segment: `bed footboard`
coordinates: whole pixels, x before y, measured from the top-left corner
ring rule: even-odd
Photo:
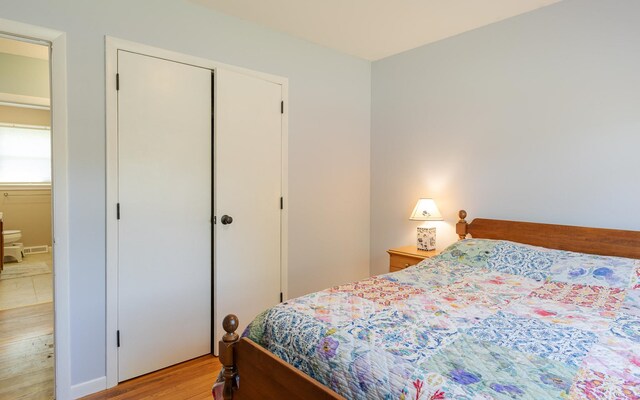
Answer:
[[[224,381],[223,396],[224,400],[278,400],[282,399],[319,400],[346,400],[328,388],[285,362],[251,340],[247,338],[240,339],[235,331],[238,327],[238,318],[234,315],[227,315],[223,321],[223,327],[226,332],[219,344],[219,359],[223,366],[222,377]]]

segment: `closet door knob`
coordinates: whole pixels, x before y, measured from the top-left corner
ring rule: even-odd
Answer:
[[[227,225],[232,223],[233,222],[233,218],[232,217],[227,215],[223,215],[220,220],[223,225]]]

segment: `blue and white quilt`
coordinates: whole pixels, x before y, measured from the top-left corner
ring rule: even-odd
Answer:
[[[439,255],[404,270],[325,290],[285,302],[264,312],[252,322],[244,334],[287,362],[349,399],[640,399],[640,261],[552,250],[503,241],[471,239],[458,242]]]

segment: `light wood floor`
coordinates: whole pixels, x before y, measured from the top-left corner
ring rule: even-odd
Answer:
[[[16,400],[20,399],[49,400],[54,398],[53,318],[51,253],[27,255],[21,263],[14,262],[6,263],[0,277],[0,400]]]
[[[119,400],[138,399],[162,399],[181,400],[212,399],[211,387],[221,368],[218,358],[208,355],[124,382],[113,388],[83,398],[82,400],[100,400],[115,399]]]
[[[37,400],[49,400],[53,398],[53,378],[54,374],[53,351],[53,307],[52,303],[41,304],[5,310],[0,310],[0,400],[32,399]]]

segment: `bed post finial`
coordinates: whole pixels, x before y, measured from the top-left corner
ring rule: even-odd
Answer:
[[[239,321],[236,315],[230,314],[223,319],[223,327],[226,333],[224,334],[222,339],[219,343],[219,359],[223,367],[223,377],[224,381],[223,396],[224,400],[232,400],[234,391],[238,388],[238,383],[237,368],[235,364],[234,353],[234,346],[239,341],[239,336],[235,331],[238,329]]]
[[[465,219],[467,216],[467,212],[464,210],[460,210],[458,214],[460,219],[456,225],[456,231],[458,235],[460,240],[465,239],[467,235],[468,231],[468,224],[466,220]]]
[[[235,332],[238,327],[239,323],[237,316],[233,314],[228,314],[223,320],[223,327],[226,333],[223,336],[223,342],[234,342],[238,340],[238,334]]]

